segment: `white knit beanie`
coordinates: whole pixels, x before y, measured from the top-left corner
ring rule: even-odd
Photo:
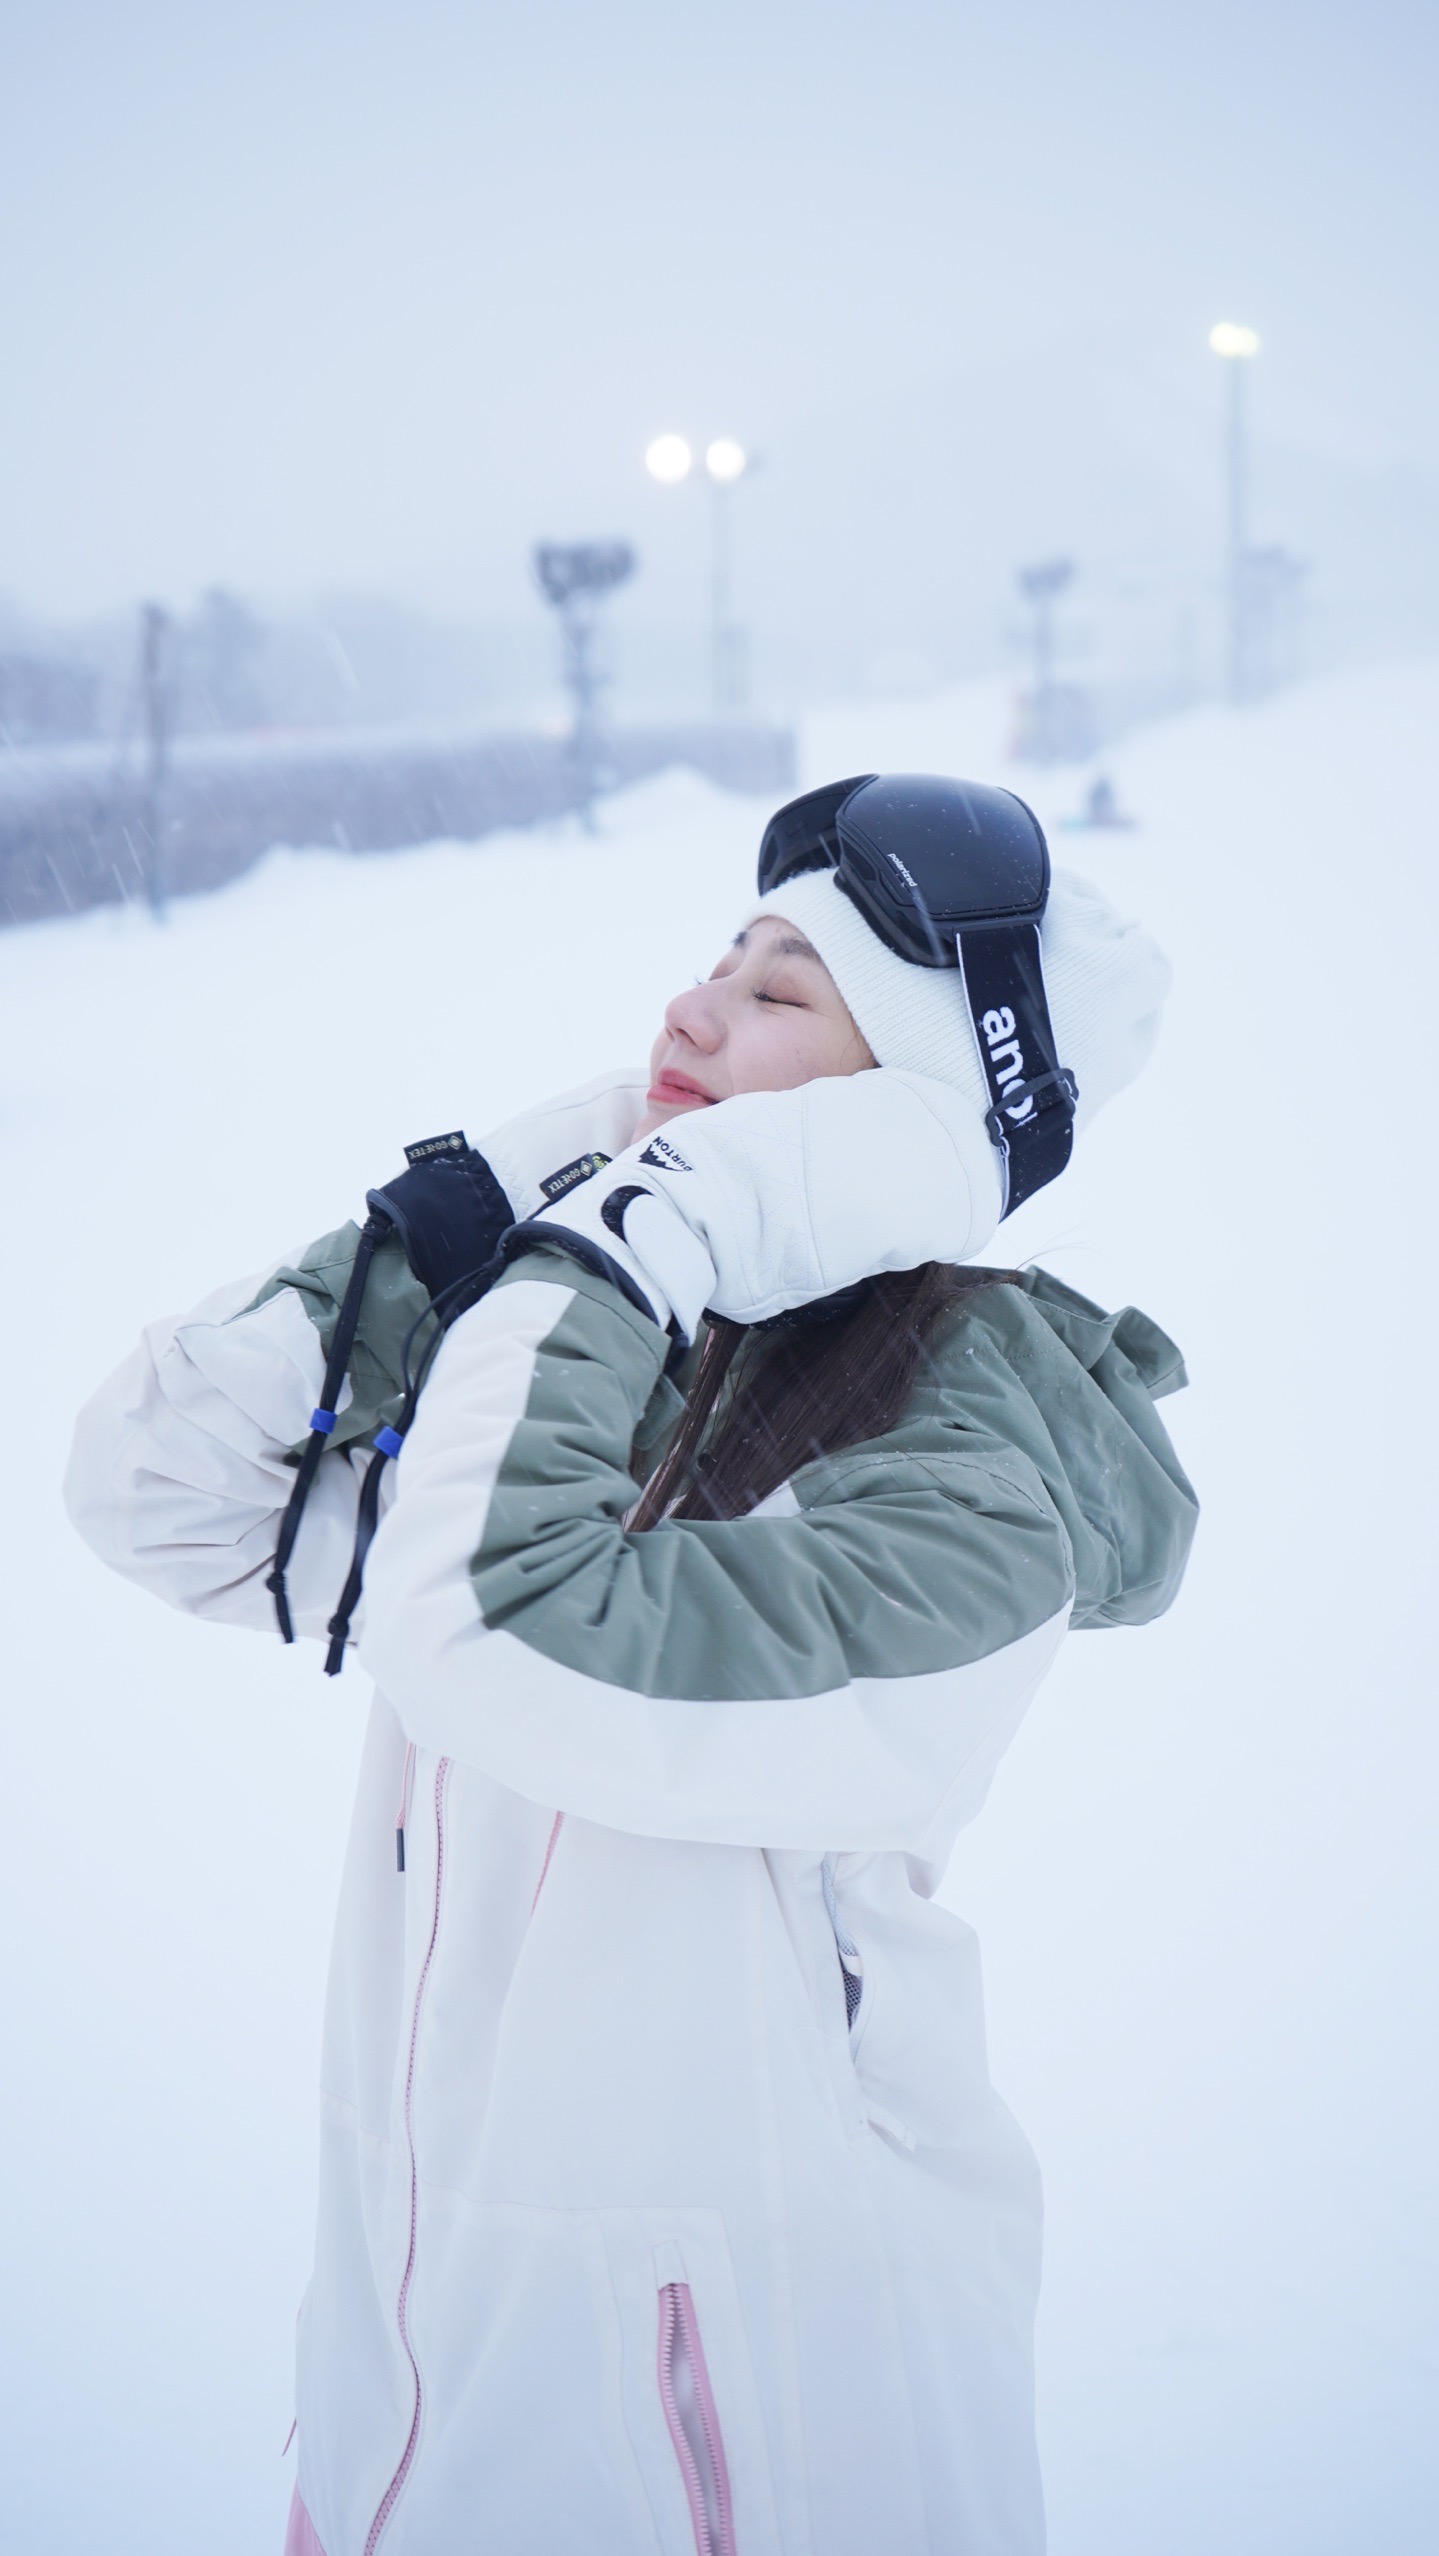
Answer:
[[[1041,933],[1044,978],[1060,1064],[1073,1070],[1078,1084],[1076,1132],[1082,1131],[1100,1107],[1137,1075],[1153,1046],[1172,973],[1168,961],[1139,925],[1124,922],[1095,887],[1071,873],[1055,871]],[[990,1103],[958,969],[929,969],[902,959],[879,940],[828,869],[800,873],[759,900],[748,920],[780,916],[801,931],[822,958],[878,1064],[902,1067],[948,1083],[965,1094],[982,1122]]]

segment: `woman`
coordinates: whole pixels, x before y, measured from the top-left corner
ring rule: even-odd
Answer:
[[[670,1004],[645,1077],[610,1077],[505,1127],[483,1149],[513,1230],[407,1404],[407,1361],[440,1332],[396,1230],[378,1242],[349,1363],[286,1567],[271,1566],[358,1250],[355,1228],[155,1329],[82,1417],[69,1487],[76,1523],[106,1560],[194,1613],[265,1626],[275,1584],[300,1632],[330,1623],[376,1435],[415,1415],[385,1480],[356,1628],[376,1685],[339,1913],[326,2035],[318,2256],[299,2332],[299,2466],[291,2556],[640,2556],[1031,2556],[1043,2544],[1030,2372],[1041,2210],[1033,2157],[988,2081],[975,1939],[931,1895],[1066,1627],[1143,1622],[1171,1602],[1185,1563],[1195,1506],[1153,1404],[1185,1379],[1177,1351],[1141,1314],[1107,1317],[1044,1275],[973,1268],[1023,1182],[1051,1177],[1090,1115],[1144,1060],[1168,979],[1152,943],[1073,879],[1010,894],[997,792],[870,781],[796,802],[766,835],[761,900],[712,976]],[[985,969],[1028,951],[1011,1008],[976,991]],[[949,961],[919,883],[955,879]]]

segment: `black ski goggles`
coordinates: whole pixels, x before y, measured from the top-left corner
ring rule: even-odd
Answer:
[[[1064,1170],[1071,1156],[1077,1087],[1073,1073],[1059,1063],[1043,977],[1040,928],[1049,895],[1050,867],[1046,839],[1030,808],[1011,792],[943,777],[874,774],[852,777],[807,793],[779,810],[766,828],[759,855],[758,884],[762,895],[805,870],[832,868],[838,885],[884,944],[912,965],[958,969],[991,1102],[985,1123],[1001,1158],[1005,1217]]]

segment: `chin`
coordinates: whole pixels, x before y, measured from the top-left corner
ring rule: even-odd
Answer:
[[[679,1102],[659,1106],[647,1105],[630,1141],[639,1142],[676,1117],[690,1114],[704,1104],[696,1102]]]

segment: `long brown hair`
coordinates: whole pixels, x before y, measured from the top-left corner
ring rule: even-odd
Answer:
[[[799,1310],[775,1326],[752,1329],[714,1317],[688,1400],[669,1447],[630,1516],[631,1529],[648,1528],[666,1517],[715,1521],[743,1516],[805,1463],[891,1430],[908,1402],[936,1324],[965,1296],[994,1284],[1017,1283],[1017,1273],[929,1262],[914,1270],[878,1276],[841,1300]],[[705,1439],[725,1384],[733,1387],[709,1444]]]

